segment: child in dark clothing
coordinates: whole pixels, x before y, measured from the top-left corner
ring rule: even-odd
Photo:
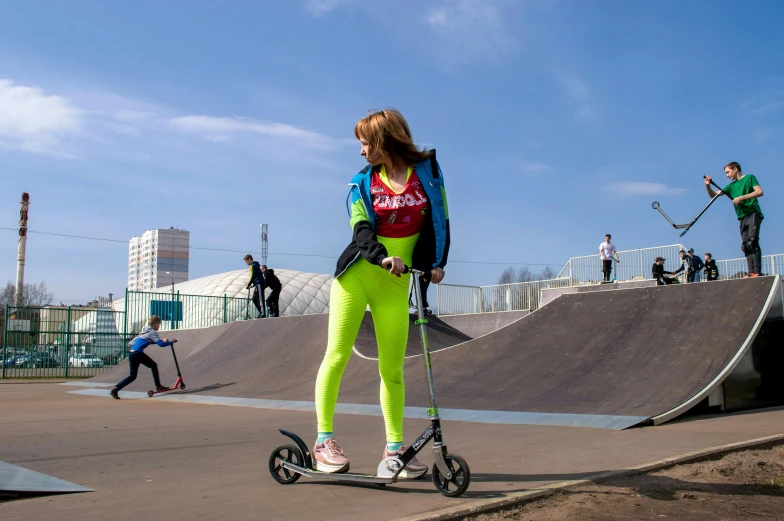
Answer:
[[[705,258],[704,265],[704,270],[707,280],[710,281],[718,280],[719,274],[718,268],[716,262],[712,257],[711,253],[705,253],[704,258]]]

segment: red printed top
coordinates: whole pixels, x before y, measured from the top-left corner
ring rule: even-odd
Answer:
[[[429,203],[416,172],[410,167],[405,189],[400,193],[396,193],[386,182],[386,173],[383,167],[380,173],[374,173],[371,182],[371,195],[373,202],[373,207],[379,219],[376,229],[376,234],[383,237],[394,238],[404,238],[413,236],[421,232],[425,218],[429,211]]]

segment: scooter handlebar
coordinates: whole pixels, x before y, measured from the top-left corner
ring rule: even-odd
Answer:
[[[424,275],[424,272],[411,267],[404,264],[402,273],[405,274],[411,273],[415,275]],[[390,264],[388,263],[381,266],[384,267],[382,268],[389,269]]]

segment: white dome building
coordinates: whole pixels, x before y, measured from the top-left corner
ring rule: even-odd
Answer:
[[[178,322],[176,329],[207,327],[243,319],[256,317],[255,307],[248,300],[248,292],[245,288],[249,278],[249,269],[242,269],[191,280],[170,286],[160,288],[144,293],[130,292],[127,305],[124,299],[113,301],[114,311],[127,311],[128,332],[136,332],[151,314],[159,314],[163,319],[163,329],[169,329],[171,318]],[[275,268],[274,272],[283,284],[279,304],[281,316],[288,316],[324,313],[329,311],[329,293],[334,276],[324,274],[309,273]]]

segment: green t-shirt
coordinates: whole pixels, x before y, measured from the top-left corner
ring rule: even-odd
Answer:
[[[733,200],[738,197],[752,193],[754,190],[754,186],[760,186],[754,175],[745,175],[740,179],[732,182],[723,188],[722,191],[730,196]],[[754,213],[758,213],[762,219],[764,218],[757,198],[751,198],[743,201],[735,207],[736,214],[739,220]]]

